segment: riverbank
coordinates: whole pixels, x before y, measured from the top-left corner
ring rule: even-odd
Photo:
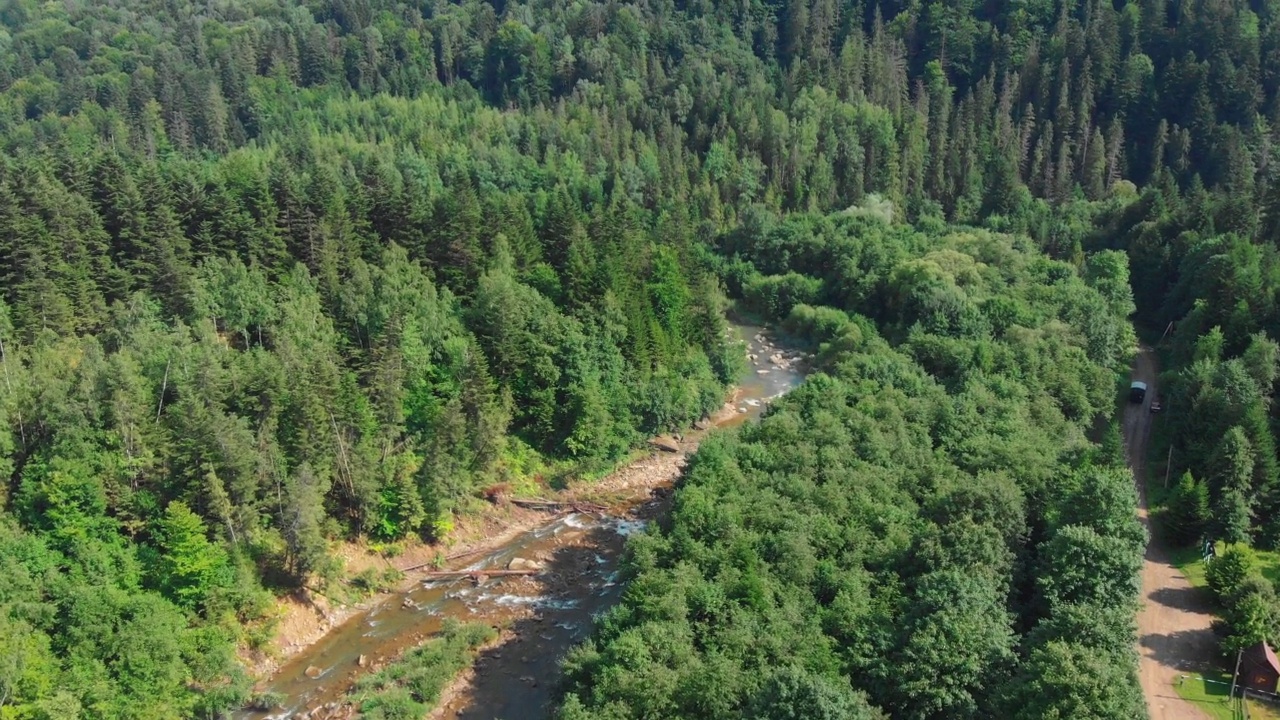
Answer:
[[[777,347],[761,327],[735,326],[746,347],[748,366],[724,404],[687,433],[662,436],[603,477],[567,485],[546,483],[520,490],[519,497],[535,496],[554,505],[540,510],[521,506],[509,495],[493,497],[483,511],[461,518],[448,544],[418,544],[394,558],[394,566],[368,548],[347,545],[341,551],[350,572],[405,570],[397,588],[348,607],[331,606],[322,598],[299,598],[276,640],[274,657],[258,662],[259,689],[283,702],[275,712],[247,711],[236,716],[244,720],[281,717],[342,718],[354,713],[348,691],[360,677],[395,662],[404,653],[433,635],[447,618],[484,623],[503,630],[498,646],[483,652],[473,668],[449,686],[437,706],[448,717],[505,716],[545,705],[559,671],[557,658],[589,635],[595,614],[616,603],[623,587],[614,579],[627,536],[661,514],[689,456],[711,430],[740,424],[761,415],[770,403],[803,380],[805,360],[800,352]],[[435,569],[467,570],[470,577],[444,578],[425,574]],[[514,565],[536,567],[534,574],[513,577],[503,572]]]
[[[547,511],[525,508],[506,501],[488,505],[479,513],[461,516],[449,540],[442,543],[413,542],[391,559],[362,544],[345,542],[335,554],[343,559],[346,574],[353,575],[369,568],[381,570],[391,568],[404,572],[408,568],[455,570],[466,566],[475,556],[487,554],[512,542],[517,537],[547,523],[552,517]],[[404,594],[423,581],[420,572],[409,570],[393,589],[372,595],[359,603],[338,605],[323,594],[304,588],[279,600],[280,616],[277,632],[265,652],[246,653],[242,657],[251,674],[263,682],[299,653],[305,651],[339,625],[397,595]],[[694,430],[680,438],[679,452],[651,449],[628,461],[599,480],[557,490],[542,482],[539,496],[557,504],[578,502],[612,505],[641,489],[649,489],[672,483],[682,470],[686,456],[695,450],[705,430]],[[733,387],[721,408],[707,420],[711,426],[720,426],[737,419],[742,387]],[[450,558],[438,567],[432,562],[438,557]]]
[[[369,568],[399,570],[431,563],[438,556],[474,556],[500,546],[547,520],[547,513],[507,504],[490,506],[480,513],[460,517],[454,532],[447,542],[435,543],[416,541],[408,544],[394,557],[388,557],[361,543],[345,542],[333,553],[343,560],[345,574],[353,576]],[[264,651],[241,653],[242,660],[248,670],[260,683],[267,680],[292,658],[308,649],[334,629],[355,616],[368,611],[394,596],[405,593],[421,581],[420,575],[410,571],[390,589],[375,593],[356,603],[339,604],[314,589],[303,588],[277,600],[279,619],[275,635]],[[466,557],[458,557],[452,561],[446,561],[440,569],[455,569],[465,563]],[[557,492],[548,489],[548,496],[560,496]]]
[[[424,584],[423,570],[460,570],[516,544],[568,513],[527,509],[508,502],[498,502],[484,513],[461,520],[452,543],[435,545],[422,543],[397,558],[395,567],[402,570],[426,563],[428,567],[407,571],[395,591],[381,593],[353,606],[334,607],[325,597],[313,594],[305,602],[292,598],[291,618],[281,626],[289,630],[277,636],[278,655],[254,668],[261,674],[258,691],[271,690],[270,684],[284,667],[297,671],[299,663],[317,644],[348,623],[358,622],[359,617],[391,604]],[[677,480],[686,462],[710,429],[735,420],[742,415],[734,403],[741,393],[737,389],[707,424],[711,427],[680,436],[677,452],[654,449],[627,463],[600,480],[557,490],[545,487],[543,497],[558,504],[587,503],[611,507],[606,517],[639,523],[656,516],[656,509],[645,504]],[[568,533],[553,550],[541,550],[534,561],[551,564],[556,555],[573,554],[575,567],[568,573],[575,578],[583,573],[587,558],[598,556],[604,541],[600,536]],[[521,624],[532,619],[537,612],[532,603],[518,603],[486,617],[503,629],[496,646],[523,642],[530,626]],[[564,581],[565,567],[556,567],[551,580],[538,582],[526,577],[507,580],[505,592],[534,596],[566,595],[573,587]],[[315,696],[306,709],[322,712],[308,717],[348,717],[352,709],[342,697],[355,679],[353,675]],[[434,717],[454,717],[441,712],[460,710],[463,699],[471,696],[478,671],[471,667],[444,689]],[[374,672],[431,636],[429,627],[423,627],[390,648],[386,655],[371,656],[366,669]],[[375,554],[364,548],[357,553],[345,549],[359,563],[377,562]],[[622,551],[621,539],[607,550],[611,559]],[[319,668],[308,665],[301,671],[307,676],[320,674]],[[438,566],[431,561],[442,554],[451,559]]]
[[[426,568],[408,570],[394,591],[381,593],[357,604],[336,607],[323,596],[309,592],[307,599],[289,598],[290,612],[276,638],[277,656],[260,660],[254,668],[260,678],[257,691],[275,691],[271,683],[288,674],[317,678],[329,669],[311,665],[305,657],[338,630],[383,607],[397,607],[396,600],[424,586],[423,570],[461,570],[518,543],[567,513],[525,509],[509,502],[498,502],[487,511],[460,521],[453,543],[435,545],[422,542],[396,559],[395,567],[402,570],[426,563]],[[655,449],[624,465],[601,480],[556,491],[546,486],[543,498],[560,503],[589,503],[614,507],[606,516],[630,519],[633,507],[676,482],[687,460],[707,431],[697,431],[681,437],[678,453]],[[303,702],[313,718],[347,717],[353,709],[345,704],[345,692],[355,681],[354,673]],[[485,618],[503,630],[498,645],[521,641],[524,631],[517,626],[535,613],[532,603],[517,603]],[[431,626],[426,624],[368,659],[367,670],[376,671],[431,636]],[[570,589],[562,583],[563,568],[556,568],[556,578],[546,583],[536,583],[530,578],[509,579],[505,592],[537,596],[562,594]],[[469,668],[459,679],[447,686],[437,706],[438,711],[455,705],[471,691],[477,670]],[[580,566],[584,556],[595,556],[597,537],[567,535],[554,552],[573,551]],[[378,561],[369,549],[345,549],[359,564]],[[728,402],[716,418],[733,420],[740,413]],[[543,550],[535,561],[550,563],[554,553]],[[431,561],[442,553],[451,559],[438,566]],[[623,544],[619,541],[609,555],[619,553]],[[554,589],[540,586],[555,583]],[[573,574],[582,574],[579,566]]]

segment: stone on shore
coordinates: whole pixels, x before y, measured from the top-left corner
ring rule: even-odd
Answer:
[[[680,451],[679,443],[673,438],[666,436],[658,436],[649,441],[649,445],[668,452],[677,453]]]

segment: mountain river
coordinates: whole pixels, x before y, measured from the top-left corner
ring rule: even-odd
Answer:
[[[361,675],[382,666],[436,633],[446,617],[507,627],[498,643],[481,652],[467,681],[460,683],[431,717],[485,720],[521,720],[547,717],[562,655],[590,634],[594,617],[618,602],[623,588],[617,580],[619,562],[627,537],[664,512],[684,457],[709,430],[697,430],[680,437],[680,453],[657,451],[617,472],[642,472],[658,480],[627,485],[629,495],[603,512],[576,512],[548,517],[547,522],[488,553],[471,557],[464,570],[503,570],[510,566],[541,568],[536,575],[421,581],[407,592],[391,595],[332,629],[324,637],[285,662],[261,688],[284,696],[283,705],[272,711],[243,711],[235,720],[313,720],[354,717],[347,693]],[[749,361],[733,397],[712,420],[713,427],[734,426],[758,418],[770,402],[802,382],[806,360],[797,352],[778,345],[768,329],[735,323],[730,327],[745,343]]]

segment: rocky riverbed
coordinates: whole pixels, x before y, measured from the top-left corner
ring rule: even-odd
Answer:
[[[375,671],[438,631],[446,616],[504,628],[499,640],[483,651],[474,666],[447,689],[433,718],[545,717],[563,653],[589,635],[594,616],[616,603],[622,590],[617,575],[619,559],[628,536],[665,511],[674,481],[706,432],[760,416],[769,403],[802,381],[806,356],[780,346],[763,327],[734,326],[744,344],[749,366],[728,403],[689,433],[655,438],[652,452],[596,483],[557,494],[547,514],[522,513],[522,524],[451,564],[472,574],[440,579],[418,579],[409,591],[384,598],[366,611],[355,613],[310,646],[291,656],[260,689],[283,695],[285,703],[272,711],[244,711],[239,720],[329,719],[354,717],[348,691],[362,674]],[[566,512],[561,510],[591,500],[590,512]]]

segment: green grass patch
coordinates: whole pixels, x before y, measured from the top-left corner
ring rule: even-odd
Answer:
[[[1228,697],[1232,677],[1227,673],[1189,673],[1180,681],[1175,681],[1174,688],[1179,696],[1195,705],[1215,720],[1237,720],[1243,716],[1238,707],[1238,701],[1230,702]]]
[[[1198,546],[1189,546],[1181,548],[1175,548],[1170,551],[1172,564],[1183,574],[1194,587],[1207,589],[1206,572],[1208,567],[1203,561],[1201,551]],[[1217,543],[1217,550],[1220,554],[1225,548],[1223,543]]]
[[[488,625],[476,623],[465,624],[449,619],[445,623],[441,634],[407,653],[394,663],[375,674],[365,677],[358,681],[355,688],[356,702],[365,720],[396,720],[423,717],[435,707],[445,686],[461,671],[471,665],[479,648],[496,637],[496,631]]]
[[[1254,550],[1258,563],[1258,568],[1263,576],[1273,583],[1280,584],[1280,552],[1272,550],[1263,550],[1254,548]]]
[[[1207,567],[1203,561],[1198,546],[1173,549],[1171,553],[1173,563],[1188,579],[1193,586],[1207,588],[1205,575]],[[1253,548],[1252,551],[1257,561],[1257,568],[1263,576],[1273,583],[1280,584],[1280,551],[1259,549]],[[1220,555],[1231,545],[1220,541],[1215,545],[1216,553]]]

